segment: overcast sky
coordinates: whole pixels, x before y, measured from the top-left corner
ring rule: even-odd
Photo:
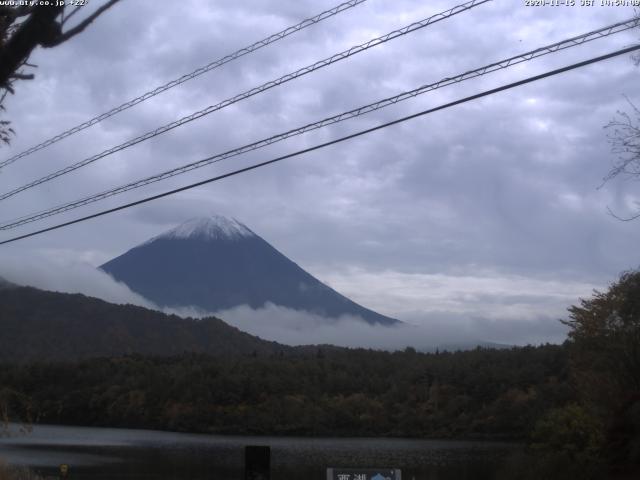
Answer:
[[[236,217],[305,269],[352,299],[380,312],[435,331],[454,321],[472,323],[484,340],[523,343],[562,339],[563,331],[556,319],[566,317],[566,308],[596,288],[605,288],[622,271],[640,266],[640,221],[623,223],[607,213],[607,206],[621,216],[632,214],[640,197],[639,182],[620,180],[600,186],[614,159],[603,126],[628,105],[624,95],[640,104],[640,70],[627,55],[440,112],[351,141],[168,198],[0,248],[0,269],[28,284],[33,265],[55,264],[46,286],[56,289],[57,278],[74,276],[79,263],[96,266],[188,218],[215,213]],[[527,7],[521,0],[496,0],[271,90],[0,203],[1,220],[8,220],[207,156],[633,16],[631,7]],[[123,0],[81,35],[53,50],[36,50],[30,61],[38,65],[35,81],[17,83],[16,94],[7,101],[7,115],[17,133],[10,147],[0,148],[2,159],[211,61],[337,4],[336,0],[167,1]],[[368,0],[363,4],[185,84],[1,170],[0,185],[6,191],[176,119],[347,48],[457,5],[456,1]],[[640,30],[616,35],[460,84],[440,89],[382,111],[295,139],[0,235],[1,239],[87,214],[324,141],[506,83],[630,45],[640,39]],[[82,290],[77,282],[59,280],[65,290]]]

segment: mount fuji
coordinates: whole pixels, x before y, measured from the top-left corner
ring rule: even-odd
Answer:
[[[360,318],[370,324],[391,326],[400,322],[359,305],[327,286],[304,270],[239,221],[214,214],[209,217],[195,218],[153,238],[104,264],[100,268],[135,291],[161,307],[194,307],[209,312],[216,312],[243,305],[258,309],[270,303],[292,309],[305,311],[331,320],[346,315]]]

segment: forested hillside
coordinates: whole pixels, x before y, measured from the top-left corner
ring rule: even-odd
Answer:
[[[604,293],[597,292],[569,310],[569,338],[564,344],[451,352],[419,353],[410,348],[398,353],[330,347],[286,347],[247,335],[214,318],[203,321],[183,320],[136,307],[120,307],[78,295],[61,295],[24,288],[0,290],[0,310],[3,332],[0,343],[4,360],[0,364],[0,412],[2,419],[35,422],[222,433],[292,435],[513,438],[527,440],[529,447],[513,464],[509,478],[586,478],[635,478],[640,466],[640,271],[625,273]],[[35,357],[59,359],[34,362]]]
[[[68,360],[91,357],[118,356],[134,353],[171,356],[187,352],[208,353],[214,355],[238,354],[255,352],[266,353],[283,351],[290,348],[273,342],[265,341],[240,331],[216,318],[198,320],[186,319],[131,305],[116,305],[82,295],[50,292],[26,287],[0,289],[0,361]]]
[[[31,399],[33,410],[42,422],[226,433],[329,435],[377,435],[433,437],[499,437],[522,438],[540,414],[551,407],[563,405],[575,398],[567,382],[567,351],[561,346],[548,345],[507,350],[480,349],[455,353],[421,354],[411,349],[394,353],[365,350],[318,350],[313,354],[276,354],[219,358],[201,355],[188,355],[171,358],[133,356],[124,358],[86,360],[75,363],[16,365],[1,365],[0,384],[19,392]]]

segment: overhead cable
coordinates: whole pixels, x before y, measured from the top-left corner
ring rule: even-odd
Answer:
[[[495,88],[451,102],[388,122],[336,139],[246,167],[155,195],[76,219],[2,241],[0,241],[0,245],[6,244],[82,222],[149,202],[246,172],[294,157],[317,150],[355,138],[438,111],[445,109],[533,82],[615,57],[640,50],[640,45],[634,45],[614,52],[570,65]]]
[[[549,45],[478,68],[452,77],[448,77],[437,82],[425,85],[409,91],[336,115],[221,153],[166,171],[116,187],[112,189],[42,211],[25,216],[0,224],[0,230],[6,230],[86,205],[181,174],[282,141],[289,138],[375,111],[431,91],[474,78],[577,45],[635,27],[640,19],[631,19],[625,22],[621,22]]]
[[[35,152],[43,149],[65,138],[81,131],[170,89],[176,86],[180,85],[201,75],[280,40],[299,31],[356,6],[368,0],[350,0],[294,25],[214,61],[176,79],[172,80],[122,104],[52,137],[5,160],[0,163],[0,168],[4,167]]]
[[[8,192],[0,194],[0,201],[9,198],[21,192],[69,173],[95,162],[110,155],[165,133],[176,128],[270,89],[315,71],[369,49],[418,30],[493,0],[472,0],[468,2],[391,32],[312,64],[256,87],[216,104],[196,112],[137,137],[47,175]]]

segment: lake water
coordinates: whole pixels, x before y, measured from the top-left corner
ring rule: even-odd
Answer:
[[[60,463],[70,464],[70,480],[108,479],[209,480],[241,480],[243,476],[243,453],[245,445],[270,445],[271,451],[272,480],[326,480],[326,467],[385,467],[402,469],[402,480],[491,480],[497,464],[514,448],[514,444],[486,442],[358,438],[297,438],[206,435],[137,430],[57,426],[35,426],[30,433],[20,434],[13,426],[11,434],[0,437],[0,458],[11,464],[28,466],[44,475],[53,475]]]

